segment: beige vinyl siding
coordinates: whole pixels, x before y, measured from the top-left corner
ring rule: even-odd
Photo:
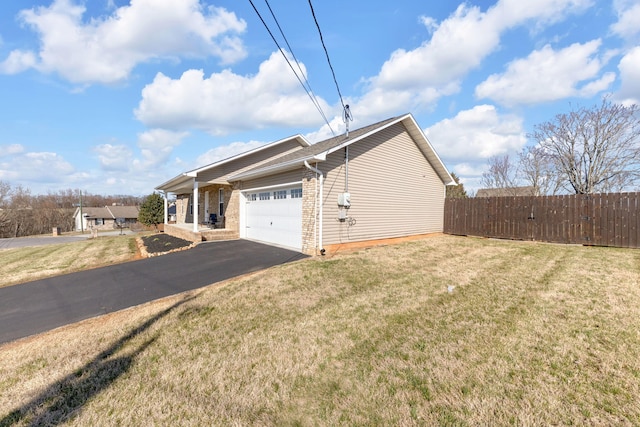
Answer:
[[[229,176],[257,167],[272,160],[275,157],[279,157],[303,148],[296,140],[291,140],[257,152],[252,155],[245,156],[231,162],[218,166],[207,171],[203,171],[199,176],[198,180],[201,182],[218,183],[226,183]]]
[[[301,185],[304,170],[300,169],[293,170],[274,175],[246,181],[242,182],[242,189],[245,190],[249,189],[267,187],[300,182]]]
[[[348,221],[338,222],[338,194],[345,191],[344,148],[328,156],[327,161],[319,164],[320,168],[327,173],[324,188],[324,245],[403,236],[443,231],[444,185],[406,130],[400,123],[349,146],[349,192],[351,196],[351,207],[346,214],[356,222],[351,227]]]

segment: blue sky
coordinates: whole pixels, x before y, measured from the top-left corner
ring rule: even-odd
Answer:
[[[34,1],[0,2],[0,181],[22,186],[37,194],[77,188],[94,193],[144,195],[177,174],[300,132],[314,143],[332,134],[271,39],[248,1],[205,0],[76,0]],[[414,115],[447,167],[461,177],[469,190],[476,189],[490,156],[517,153],[526,145],[534,125],[577,106],[596,105],[605,94],[618,103],[640,103],[640,0],[514,0],[457,2],[316,0],[313,4],[345,103],[349,103],[354,120],[351,129],[409,112]],[[344,133],[341,104],[307,1],[271,0],[270,4],[335,133]],[[264,0],[253,0],[281,44],[285,48]]]

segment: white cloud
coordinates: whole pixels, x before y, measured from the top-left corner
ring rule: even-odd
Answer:
[[[526,1],[520,0],[502,0],[497,3],[495,7],[489,10],[491,17],[500,28],[511,28],[528,22],[532,25],[534,30],[538,31],[549,25],[564,21],[569,15],[583,12],[594,4],[595,0],[530,0]]]
[[[618,21],[611,26],[612,32],[624,39],[631,40],[640,35],[640,4],[633,0],[618,0],[614,2],[614,7],[618,15]]]
[[[131,150],[128,146],[121,144],[116,145],[112,144],[102,144],[93,148],[93,150],[97,155],[101,168],[107,171],[125,171],[130,168],[131,160],[133,154]]]
[[[438,25],[430,40],[423,43],[420,47],[409,51],[402,49],[396,50],[383,65],[378,75],[372,79],[373,86],[390,90],[404,90],[423,85],[438,87],[459,79],[471,69],[479,64],[484,57],[494,49],[499,44],[500,29],[495,27],[487,18],[487,14],[481,12],[479,7],[462,4],[457,9],[454,14]],[[435,26],[433,20],[422,19],[424,24],[432,31]]]
[[[459,6],[453,14],[439,24],[431,17],[420,17],[421,21],[432,36],[417,48],[412,50],[397,49],[381,67],[379,74],[367,80],[367,92],[358,103],[358,110],[378,117],[393,112],[432,105],[441,97],[456,93],[460,90],[461,80],[466,74],[479,66],[486,57],[500,47],[500,39],[504,32],[515,27],[527,24],[531,24],[537,29],[562,20],[572,13],[579,13],[592,4],[592,0],[542,0],[538,1],[502,0],[483,13],[479,7],[465,3]]]
[[[235,142],[225,145],[216,147],[209,150],[198,157],[196,161],[198,167],[211,164],[231,157],[236,155],[259,147],[265,144],[265,142],[257,141],[250,141],[248,142]]]
[[[143,123],[148,126],[170,129],[181,129],[196,128],[215,135],[221,135],[233,131],[261,128],[269,126],[294,126],[298,128],[319,125],[322,119],[279,52],[274,52],[269,59],[262,63],[257,74],[246,76],[238,75],[227,69],[205,78],[203,70],[188,70],[178,79],[172,79],[161,73],[157,74],[153,81],[142,90],[142,99],[134,115]],[[327,114],[330,108],[323,100],[319,99],[323,109]]]
[[[21,185],[35,194],[44,194],[49,191],[58,191],[64,188],[82,189],[94,194],[123,194],[142,195],[151,193],[155,185],[166,180],[169,176],[185,169],[179,165],[168,165],[162,168],[153,167],[151,162],[136,160],[131,149],[125,145],[110,143],[92,148],[99,162],[96,169],[89,163],[83,163],[83,170],[78,170],[61,155],[53,152],[30,152],[20,145],[0,146],[0,177],[0,181],[7,181],[14,185]]]
[[[333,136],[343,134],[346,130],[346,126],[341,116],[335,116],[333,119],[329,120],[330,127],[326,124],[323,125],[317,130],[304,135],[309,142],[313,144],[333,137]],[[358,110],[358,117],[355,118],[353,122],[350,122],[350,129],[355,129],[372,123],[366,120],[361,120],[365,112]]]
[[[20,154],[26,151],[25,147],[23,145],[19,144],[12,144],[8,145],[0,145],[0,157],[5,157],[13,155]]]
[[[478,159],[487,159],[493,156],[519,151],[526,143],[526,138],[521,118],[510,115],[503,116],[499,115],[495,107],[491,105],[479,105],[471,109],[459,112],[454,118],[443,120],[426,129],[425,133],[434,146],[439,155],[448,162],[468,163]]]
[[[13,50],[4,61],[0,63],[0,73],[5,74],[17,74],[35,66],[37,62],[36,56],[33,52],[17,50]]]
[[[420,16],[419,21],[426,27],[430,34],[431,34],[436,31],[438,27],[438,23],[437,22],[434,18],[427,16]]]
[[[621,60],[618,66],[620,72],[621,84],[620,92],[616,93],[616,98],[622,103],[626,105],[635,104],[640,104],[640,45],[627,53]]]
[[[577,43],[557,51],[547,45],[540,49],[533,52],[526,58],[512,61],[503,74],[494,74],[476,87],[476,96],[480,98],[489,98],[506,105],[527,104],[546,102],[573,96],[579,96],[590,97],[601,91],[606,90],[615,79],[615,73],[606,73],[600,77],[600,73],[605,63],[600,58],[596,57],[601,44],[601,40],[594,40],[583,44]],[[581,88],[578,84],[586,82]]]
[[[237,35],[245,30],[247,24],[223,8],[205,7],[197,0],[131,0],[131,4],[116,9],[110,16],[83,20],[86,9],[83,5],[75,4],[73,0],[56,0],[48,7],[42,6],[20,12],[20,20],[39,33],[41,45],[39,53],[14,50],[1,65],[0,70],[6,73],[15,73],[31,67],[47,73],[54,72],[74,83],[113,83],[126,79],[137,64],[158,58],[207,57],[219,57],[222,63],[232,63],[247,56],[242,43]]]
[[[75,168],[61,156],[55,153],[49,152],[25,152],[24,149],[16,149],[11,154],[4,157],[5,161],[0,161],[0,180],[11,181],[59,183],[64,181],[70,175],[74,174]],[[12,146],[17,147],[23,148],[20,146]]]
[[[174,132],[163,129],[152,129],[138,135],[138,147],[140,148],[143,159],[142,162],[135,162],[136,167],[141,167],[146,170],[159,166],[165,163],[175,148],[181,144],[182,140],[188,136],[188,132]]]

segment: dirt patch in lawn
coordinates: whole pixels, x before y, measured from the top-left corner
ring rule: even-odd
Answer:
[[[180,250],[188,249],[195,246],[196,243],[163,233],[140,237],[141,244],[140,248],[143,256],[154,256],[168,253]]]

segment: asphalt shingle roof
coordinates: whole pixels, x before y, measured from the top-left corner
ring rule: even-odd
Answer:
[[[302,149],[277,158],[250,170],[248,172],[262,169],[281,164],[284,164],[298,160],[307,159],[332,149],[351,140],[356,139],[386,124],[398,119],[398,117],[393,117],[349,132],[349,135],[343,134],[324,140]]]

